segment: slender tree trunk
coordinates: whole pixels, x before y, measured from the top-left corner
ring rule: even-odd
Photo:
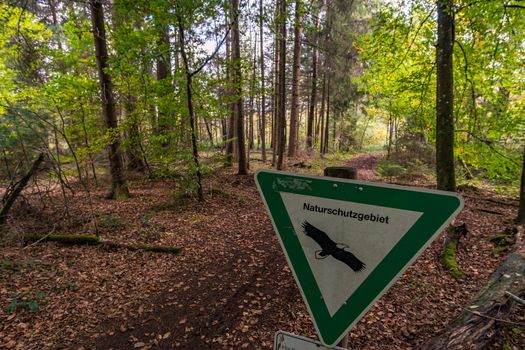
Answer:
[[[285,138],[286,120],[286,88],[285,84],[286,56],[286,0],[279,0],[279,31],[280,35],[278,40],[279,44],[279,74],[278,78],[279,82],[279,89],[278,93],[279,97],[278,116],[278,124],[277,128],[278,132],[277,163],[276,167],[280,170],[283,168],[284,154],[286,142]]]
[[[329,132],[330,112],[330,77],[328,77],[326,87],[326,114],[325,129],[324,134],[325,132],[324,141],[325,145],[324,146],[324,151],[325,155],[328,151],[329,139]],[[333,141],[335,141],[335,138],[333,138]],[[334,122],[335,124],[335,119]]]
[[[262,120],[261,122],[262,126],[260,130],[261,144],[262,161],[266,162],[267,158],[266,151],[266,102],[265,79],[265,71],[264,48],[263,18],[264,16],[263,0],[259,0],[259,9],[260,13],[259,22],[260,46],[260,59],[261,81],[261,116]]]
[[[145,167],[140,150],[140,135],[139,124],[138,119],[136,113],[136,97],[130,92],[127,97],[125,104],[125,113],[126,117],[129,121],[128,140],[128,146],[126,149],[127,161],[127,170],[134,170],[142,172],[145,170]]]
[[[256,35],[254,38],[254,50],[252,70],[252,75],[250,84],[251,88],[250,99],[250,105],[249,128],[249,133],[248,131],[249,139],[249,148],[251,151],[254,147],[255,129],[254,123],[255,103],[255,96],[256,70],[257,54],[257,50]]]
[[[108,151],[112,184],[111,190],[108,197],[114,199],[129,198],[129,193],[126,181],[124,175],[122,157],[120,149],[120,136],[118,132],[118,125],[115,110],[115,105],[111,78],[107,71],[109,67],[107,62],[108,58],[104,21],[104,14],[102,2],[99,0],[90,0],[90,6],[95,46],[95,52],[101,91],[101,97],[106,126],[108,133],[112,134],[111,142],[108,147]]]
[[[325,110],[326,88],[326,73],[323,73],[322,87],[321,102],[320,117],[321,121],[320,132],[320,151],[321,155],[325,154]]]
[[[311,95],[307,123],[307,133],[306,142],[307,150],[311,151],[313,144],[313,137],[314,115],[316,102],[317,86],[317,61],[318,57],[317,50],[317,40],[315,40],[315,44],[313,48],[312,62]],[[319,24],[319,19],[318,12],[316,12],[316,28]]]
[[[158,25],[159,39],[157,43],[157,48],[159,49],[160,53],[157,59],[156,76],[158,82],[157,101],[158,121],[157,119],[158,133],[166,135],[162,142],[162,147],[167,148],[170,143],[169,131],[170,127],[170,120],[169,112],[164,97],[172,93],[171,70],[170,47],[168,27],[162,24],[163,25]]]
[[[297,146],[296,142],[298,129],[298,110],[299,88],[300,73],[301,53],[302,19],[302,5],[301,0],[296,0],[294,31],[294,48],[293,59],[292,82],[292,96],[291,103],[290,126],[288,154],[289,157],[295,157],[297,153]]]
[[[234,120],[234,107],[231,101],[232,97],[232,86],[231,88],[232,80],[231,53],[231,31],[226,38],[226,80],[227,84],[226,91],[227,101],[227,105],[229,113],[227,129],[227,139],[225,159],[225,166],[233,166],[234,137],[234,129],[235,125]]]
[[[243,175],[247,174],[247,170],[246,147],[245,143],[244,120],[242,86],[241,56],[240,53],[240,39],[238,22],[239,16],[239,0],[231,0],[231,12],[232,26],[231,30],[232,36],[232,61],[233,65],[232,70],[232,75],[235,93],[235,114],[237,135],[238,155],[238,175]]]
[[[521,179],[520,194],[520,198],[518,214],[518,222],[521,224],[525,224],[525,146],[524,144],[523,157],[522,170]]]
[[[186,85],[187,103],[191,133],[191,139],[193,159],[196,173],[197,191],[198,198],[200,201],[204,200],[201,171],[199,161],[196,133],[196,119],[193,106],[192,89],[192,75],[190,71],[186,50],[185,32],[183,26],[181,18],[178,18],[178,24],[180,44],[180,51],[183,61],[186,79]]]
[[[453,56],[454,34],[454,13],[453,0],[437,0],[438,21],[437,65],[436,132],[436,163],[437,185],[438,189],[450,191],[456,191],[454,160],[454,127],[453,104]]]
[[[271,143],[272,147],[272,166],[276,166],[276,159],[278,144],[278,137],[279,99],[279,57],[280,59],[279,50],[279,0],[276,0],[275,22],[276,24],[275,30],[274,53],[274,72],[273,76],[274,84],[273,98],[272,123],[272,139]]]

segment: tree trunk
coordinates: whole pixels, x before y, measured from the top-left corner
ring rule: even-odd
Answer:
[[[231,167],[233,164],[234,138],[234,129],[235,125],[234,120],[234,107],[231,101],[232,93],[231,83],[232,85],[231,48],[231,32],[227,34],[226,41],[226,79],[227,85],[226,90],[227,102],[228,100],[227,107],[229,114],[227,124],[227,142],[225,152],[225,165]]]
[[[0,210],[0,225],[5,224],[8,213],[14,203],[33,175],[37,172],[38,168],[44,159],[44,153],[40,153],[38,158],[34,161],[31,167],[27,173],[16,183],[12,187],[7,189],[5,195],[2,199],[3,204]]]
[[[327,83],[326,90],[327,88],[326,97],[326,113],[325,132],[324,143],[325,141],[324,151],[325,155],[328,151],[328,147],[329,143],[328,144],[329,136],[329,131],[330,111],[330,78],[328,78]],[[335,142],[335,138],[333,138],[334,143]],[[334,120],[334,126],[335,124],[335,118]]]
[[[232,26],[231,30],[232,36],[232,81],[234,86],[235,96],[235,107],[234,105],[236,124],[238,152],[238,175],[243,175],[247,174],[247,165],[245,140],[244,123],[242,84],[241,58],[240,51],[240,40],[238,20],[239,18],[239,0],[231,0],[231,12]]]
[[[278,133],[279,101],[279,57],[280,59],[279,50],[279,0],[276,0],[275,23],[275,30],[274,51],[273,84],[274,88],[273,93],[272,125],[272,138],[271,142],[272,148],[272,161],[271,163],[272,167],[276,165],[276,159],[278,144]]]
[[[254,41],[254,46],[252,70],[252,75],[250,83],[250,109],[248,134],[249,138],[249,148],[250,150],[254,149],[255,129],[254,121],[255,105],[255,96],[256,72],[257,54],[257,50],[256,35]],[[249,155],[247,158],[249,159]]]
[[[90,0],[90,6],[95,46],[95,52],[101,91],[101,98],[107,132],[112,135],[108,150],[112,186],[108,197],[114,199],[121,199],[130,197],[126,181],[124,176],[122,156],[120,149],[120,138],[115,110],[115,105],[111,78],[107,71],[109,67],[107,62],[108,58],[104,21],[104,12],[101,0]]]
[[[317,52],[317,40],[315,40],[313,49],[312,66],[311,95],[308,115],[307,124],[307,131],[306,142],[307,150],[311,151],[313,144],[313,136],[314,116],[315,108],[317,97],[317,61],[318,57]],[[319,24],[319,17],[317,12],[316,21],[316,29]]]
[[[135,108],[136,104],[136,97],[130,92],[127,96],[124,108],[125,108],[125,115],[129,122],[128,139],[128,147],[126,148],[127,162],[127,170],[133,170],[141,172],[145,171],[145,166],[141,152],[140,141],[139,121],[137,117]]]
[[[170,143],[169,131],[170,127],[170,119],[169,110],[166,105],[165,98],[172,93],[171,70],[170,47],[168,27],[161,23],[158,27],[159,39],[157,42],[157,47],[160,52],[157,59],[157,67],[156,76],[158,84],[157,99],[158,120],[157,121],[158,133],[165,136],[161,144],[163,148],[167,148]]]
[[[438,21],[437,64],[436,121],[436,163],[437,185],[438,189],[450,191],[456,191],[454,160],[454,128],[453,105],[453,56],[454,34],[454,13],[453,0],[437,0]]]
[[[522,224],[525,224],[525,147],[524,145],[523,154],[522,172],[521,176],[520,197],[519,207],[518,212],[518,222]]]
[[[298,108],[300,71],[301,55],[302,17],[302,5],[301,0],[296,0],[294,31],[294,47],[293,60],[292,83],[292,96],[291,103],[290,126],[288,154],[289,157],[295,157],[297,152],[297,145],[296,143],[298,127]]]
[[[276,167],[279,171],[283,168],[284,154],[286,142],[285,138],[286,120],[286,88],[285,84],[286,56],[286,0],[279,0],[279,31],[280,35],[278,40],[279,44],[279,74],[278,78],[279,82],[278,101],[278,122],[277,129],[278,133],[277,156],[277,163]]]
[[[325,141],[326,136],[325,131],[325,110],[326,106],[325,102],[326,98],[326,73],[323,73],[322,89],[321,102],[320,116],[321,120],[321,127],[320,131],[321,135],[320,146],[320,151],[321,155],[326,154]]]
[[[178,24],[180,44],[180,51],[183,61],[186,79],[186,91],[187,103],[191,133],[191,139],[193,159],[196,173],[197,191],[198,198],[201,202],[204,200],[201,171],[199,162],[199,158],[196,135],[196,120],[193,106],[192,91],[192,75],[190,71],[188,59],[185,48],[186,47],[185,34],[181,18],[179,16],[178,20]]]
[[[262,120],[261,122],[262,126],[260,130],[261,144],[262,161],[266,162],[267,158],[266,153],[266,105],[265,76],[265,71],[264,48],[263,18],[264,13],[263,2],[262,0],[259,0],[259,9],[260,13],[259,22],[260,46],[260,58],[261,80],[261,116]]]

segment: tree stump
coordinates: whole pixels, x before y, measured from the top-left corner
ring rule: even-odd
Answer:
[[[358,175],[358,170],[354,168],[350,167],[328,167],[324,169],[324,176],[335,177],[339,178],[352,179],[357,179]]]

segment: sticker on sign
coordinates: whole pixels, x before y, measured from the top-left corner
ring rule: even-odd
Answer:
[[[322,343],[318,341],[286,332],[282,331],[278,331],[275,336],[274,341],[274,350],[347,350],[341,347],[329,348],[322,345]]]
[[[307,306],[322,343],[329,347],[335,345],[428,245],[462,208],[464,200],[455,193],[417,188],[326,177],[309,176],[283,172],[262,170],[256,173],[256,181],[287,259]]]

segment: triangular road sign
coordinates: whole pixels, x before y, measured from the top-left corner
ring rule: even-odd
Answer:
[[[463,207],[463,199],[455,193],[335,178],[300,175],[283,172],[262,170],[255,173],[256,181],[292,271],[308,308],[321,341],[328,346],[335,345],[429,244]]]

